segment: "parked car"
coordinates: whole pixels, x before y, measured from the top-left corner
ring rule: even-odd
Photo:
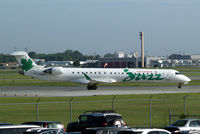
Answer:
[[[1,126],[0,129],[0,134],[22,134],[27,130],[31,128],[40,128],[40,126],[34,125],[9,125],[5,126]]]
[[[0,127],[5,126],[12,125],[14,124],[8,123],[0,123]]]
[[[79,116],[78,121],[76,122],[69,123],[67,126],[67,132],[76,132],[81,131],[86,128],[99,127],[114,127],[112,126],[119,127],[127,127],[126,123],[123,120],[120,114],[117,113],[111,110],[99,110],[97,111],[87,111]]]
[[[172,133],[164,129],[158,129],[154,128],[150,129],[149,128],[147,129],[127,129],[118,131],[116,134],[170,134]]]
[[[65,131],[64,125],[60,122],[54,121],[33,121],[29,122],[25,122],[21,124],[37,125],[40,126],[44,128],[52,128],[63,129],[61,130]]]
[[[164,129],[165,129],[173,133],[173,134],[182,133],[189,133],[196,132],[200,131],[200,119],[181,119],[183,120],[179,120],[175,122],[169,126],[165,127]]]
[[[62,129],[48,128],[34,128],[30,129],[26,130],[27,131],[22,134],[65,134],[65,133]]]
[[[106,128],[100,127],[102,128],[87,128],[84,130],[83,130],[81,134],[170,134],[172,133],[164,129],[154,129],[156,128],[150,129],[139,129],[127,128],[117,127],[119,128],[115,127],[104,127]]]
[[[116,134],[121,131],[124,132],[125,131],[126,132],[130,132],[127,130],[132,130],[130,128],[120,127],[99,127],[95,128],[87,128],[82,131],[81,134]]]

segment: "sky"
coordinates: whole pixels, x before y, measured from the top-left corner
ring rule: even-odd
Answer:
[[[122,51],[128,54],[136,51],[140,53],[140,45],[139,32],[144,32],[145,54],[153,56],[167,56],[173,53],[200,54],[200,0],[0,0],[0,53],[11,53],[16,50],[19,51],[34,51],[37,53],[52,53],[63,52],[68,49],[77,50],[84,54],[88,55],[112,53],[116,51]]]

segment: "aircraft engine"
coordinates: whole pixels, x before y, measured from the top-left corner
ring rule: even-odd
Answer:
[[[55,75],[59,75],[63,73],[63,68],[61,67],[52,67],[50,68],[49,68],[43,71],[45,73]]]

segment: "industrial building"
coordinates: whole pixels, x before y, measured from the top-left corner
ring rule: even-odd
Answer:
[[[121,51],[117,51],[114,53],[114,57],[106,58],[100,58],[98,62],[98,67],[101,68],[127,68],[125,67],[132,68],[136,68],[137,66],[137,52],[134,52],[130,54],[125,54],[125,53]]]
[[[199,66],[200,64],[200,55],[198,54],[191,54],[193,55],[186,54],[188,55],[184,54],[172,54],[168,57],[147,57],[145,58],[147,63],[147,67],[169,67],[186,66]]]
[[[136,58],[100,58],[98,62],[99,62],[98,65],[100,68],[127,68],[125,67],[131,68],[135,68],[136,66]]]

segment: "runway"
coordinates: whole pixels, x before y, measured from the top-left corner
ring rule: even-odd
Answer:
[[[176,86],[158,87],[129,87],[109,86],[99,86],[97,90],[88,90],[87,91],[86,86],[1,86],[0,89],[0,96],[3,97],[13,97],[17,96],[22,97],[34,97],[38,96],[43,97],[60,97],[87,96],[106,95],[113,95],[132,94],[156,94],[175,93],[200,93],[200,86],[185,86],[180,89]]]
[[[192,80],[200,80],[200,76],[190,76],[188,77]]]

